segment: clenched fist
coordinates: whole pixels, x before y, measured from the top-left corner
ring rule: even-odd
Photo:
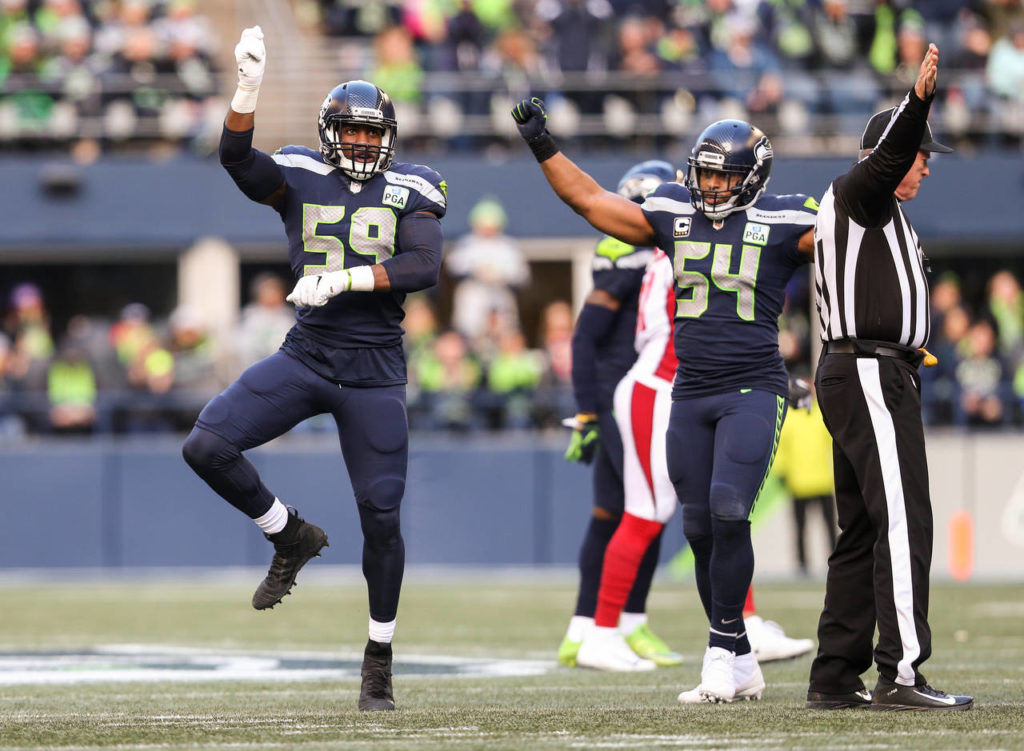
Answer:
[[[266,53],[262,28],[258,25],[242,31],[241,37],[234,50],[238,73],[239,87],[254,90],[259,88],[264,73],[266,61]]]

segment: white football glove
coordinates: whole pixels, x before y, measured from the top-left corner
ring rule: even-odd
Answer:
[[[238,73],[239,87],[248,90],[255,90],[259,88],[264,73],[266,61],[266,53],[262,28],[258,25],[243,30],[240,40],[234,49]]]
[[[299,280],[290,294],[286,297],[287,301],[299,306],[322,307],[332,298],[341,292],[349,290],[351,286],[351,277],[347,270],[329,272],[317,275],[305,276]]]

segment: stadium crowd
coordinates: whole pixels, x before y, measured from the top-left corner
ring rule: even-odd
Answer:
[[[614,143],[641,134],[640,117],[654,115],[660,122],[651,133],[677,132],[724,116],[748,117],[774,136],[857,134],[865,118],[908,87],[928,41],[943,48],[948,72],[932,117],[957,147],[1019,144],[1024,128],[1024,4],[1019,0],[932,0],[924,4],[900,0],[400,0],[293,0],[296,17],[328,37],[340,80],[364,76],[388,91],[401,111],[406,135],[443,136],[445,148],[477,148],[513,136],[491,125],[490,115],[523,96],[542,95],[550,105],[553,127],[580,134],[583,145]],[[211,151],[223,105],[213,98],[224,88],[217,75],[218,37],[193,0],[2,0],[0,16],[0,146],[53,146],[71,141],[84,150],[157,141]],[[486,133],[466,128],[475,116],[486,122]],[[577,127],[587,116],[597,118],[594,133]]]
[[[3,0],[0,4],[0,149],[21,151],[71,146],[76,157],[85,161],[95,157],[101,148],[121,148],[141,143],[191,144],[216,134],[224,104],[216,98],[221,88],[217,63],[218,39],[207,19],[197,12],[197,0]]]
[[[55,331],[40,286],[27,281],[3,291],[4,315],[0,343],[0,438],[37,434],[112,433],[187,431],[205,402],[232,381],[247,365],[275,351],[294,320],[293,308],[284,301],[287,282],[273,273],[262,273],[250,284],[250,300],[241,310],[236,328],[223,334],[213,333],[196,312],[182,306],[165,317],[154,317],[144,303],[128,304],[114,320],[76,314]],[[551,301],[540,312],[537,331],[526,331],[519,310],[500,305],[481,311],[482,327],[458,328],[458,307],[441,304],[471,277],[451,271],[451,261],[441,293],[411,295],[406,304],[405,338],[409,375],[409,420],[413,429],[463,432],[557,428],[561,419],[575,411],[571,387],[572,307],[564,300]],[[935,281],[932,290],[933,329],[929,349],[940,361],[934,368],[921,368],[925,424],[976,429],[1017,428],[1024,425],[1024,292],[1016,275],[1005,268],[989,276],[981,299],[964,298],[958,277],[950,271]],[[788,304],[781,323],[780,347],[794,376],[809,373],[813,338],[807,302],[807,275],[800,275],[790,284]],[[504,287],[514,301],[519,293],[513,285],[498,281],[492,269],[479,274]],[[314,419],[299,429],[334,430],[330,422]]]

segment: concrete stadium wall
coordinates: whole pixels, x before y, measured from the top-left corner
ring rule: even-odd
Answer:
[[[246,200],[215,159],[180,158],[162,163],[135,158],[110,158],[85,166],[38,158],[10,157],[0,159],[0,184],[16,187],[5,194],[5,220],[0,225],[0,258],[38,258],[38,251],[61,252],[64,258],[91,258],[99,254],[129,254],[136,258],[183,250],[204,236],[220,236],[242,250],[260,248],[281,251],[283,235],[279,217],[272,210]],[[938,157],[932,165],[933,176],[914,203],[912,214],[915,228],[932,251],[963,252],[954,242],[967,241],[986,246],[987,253],[997,246],[1020,248],[1022,222],[1015,208],[1024,205],[1024,173],[1020,160],[996,154],[967,158],[957,155]],[[507,209],[510,234],[527,238],[594,237],[594,231],[555,197],[530,156],[495,162],[467,157],[403,154],[405,161],[424,161],[442,173],[449,185],[449,210],[443,224],[446,237],[453,239],[468,231],[468,213],[482,194],[498,196]],[[851,164],[851,159],[820,159],[776,158],[769,188],[775,193],[806,193],[820,197],[834,177],[845,172]],[[634,157],[580,156],[579,163],[604,185],[612,186],[635,161]],[[965,203],[964,196],[988,196],[988,200]]]
[[[181,459],[178,439],[134,439],[129,441],[43,442],[0,448],[0,474],[5,513],[0,528],[0,568],[153,567],[266,565],[267,547],[258,530],[196,478]],[[562,461],[562,441],[524,438],[453,440],[414,435],[403,517],[408,565],[433,564],[484,565],[573,565],[590,510],[590,472]],[[933,575],[950,576],[950,523],[957,511],[967,511],[973,521],[973,575],[981,577],[1024,578],[1024,476],[1018,435],[930,435],[929,453],[936,535]],[[327,530],[332,542],[323,559],[328,564],[359,564],[361,540],[353,496],[334,438],[304,437],[279,441],[248,453],[269,487]],[[795,570],[791,513],[786,503],[754,529],[758,576],[788,576]],[[824,537],[817,519],[810,518],[811,559],[815,573],[824,569]],[[678,513],[667,529],[662,552],[664,562],[684,545]]]

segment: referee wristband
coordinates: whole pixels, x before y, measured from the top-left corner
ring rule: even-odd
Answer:
[[[543,162],[555,155],[559,150],[550,134],[546,131],[540,135],[528,141],[527,144],[533,153],[538,163]]]

